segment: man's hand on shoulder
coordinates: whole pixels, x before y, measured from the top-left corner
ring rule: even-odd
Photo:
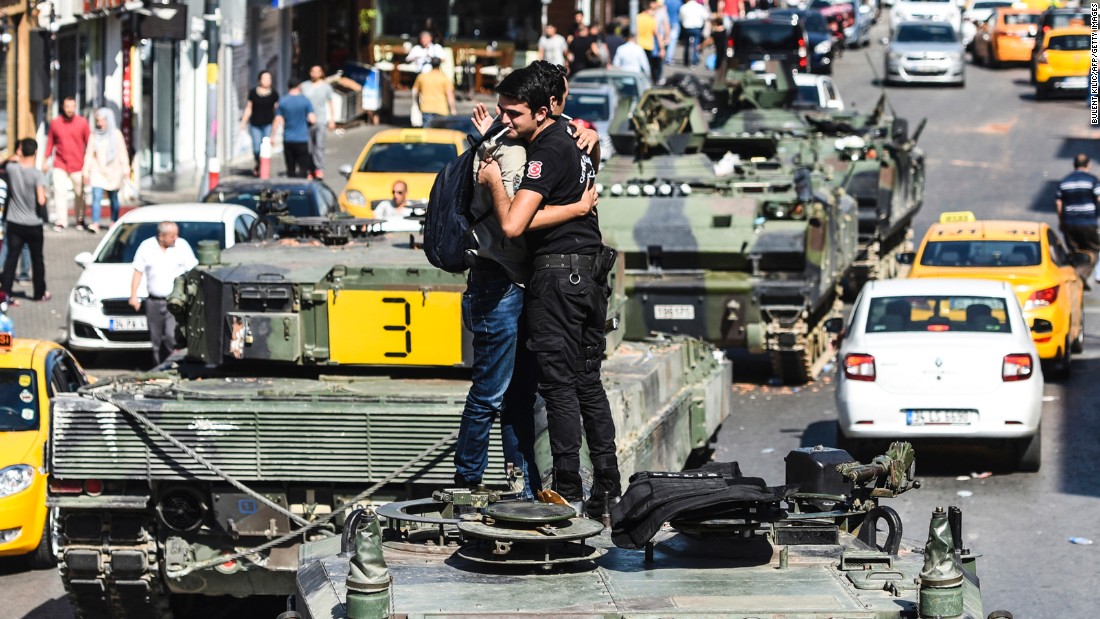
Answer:
[[[478,175],[478,182],[482,185],[502,184],[502,179],[501,172],[499,164],[493,159],[488,159],[482,160]]]
[[[599,136],[596,131],[581,124],[580,121],[574,119],[570,123],[574,128],[574,137],[577,147],[589,154],[592,154],[592,150],[599,142]]]

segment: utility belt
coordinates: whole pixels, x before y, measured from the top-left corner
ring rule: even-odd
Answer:
[[[608,275],[614,267],[617,255],[617,250],[602,244],[596,255],[576,254],[549,254],[539,255],[534,258],[533,267],[536,271],[548,269],[570,269],[569,279],[571,283],[579,283],[581,270],[591,271],[593,279],[599,282],[605,282]]]

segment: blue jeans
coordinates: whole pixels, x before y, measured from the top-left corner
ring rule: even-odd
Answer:
[[[665,59],[666,64],[672,65],[675,51],[680,39],[681,29],[681,24],[677,21],[677,22],[670,24],[669,37],[669,43],[666,50]]]
[[[110,200],[110,214],[112,222],[117,221],[119,217],[120,205],[118,195],[118,190],[113,191],[98,187],[92,187],[91,208],[92,224],[98,226],[101,216],[102,201],[105,193]]]
[[[479,484],[487,467],[490,431],[496,417],[500,416],[502,445],[505,462],[510,462],[525,476],[525,496],[542,487],[534,458],[534,408],[537,383],[534,355],[526,349],[526,317],[523,311],[524,289],[512,282],[502,270],[475,268],[470,270],[462,304],[464,325],[473,335],[473,355],[472,382],[463,413],[455,451],[456,484],[467,486]]]
[[[702,28],[691,28],[684,30],[685,36],[684,65],[689,66],[694,66],[699,62],[697,47],[702,39]],[[690,63],[689,60],[689,49],[690,51]]]
[[[260,160],[260,150],[262,139],[265,137],[270,138],[272,130],[272,125],[270,124],[259,126],[248,123],[248,129],[252,144],[255,162],[258,168]]]

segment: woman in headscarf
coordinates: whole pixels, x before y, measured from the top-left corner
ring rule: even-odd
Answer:
[[[120,209],[118,193],[130,173],[130,160],[124,137],[121,131],[117,129],[114,114],[109,108],[101,107],[94,112],[94,130],[86,152],[84,171],[84,181],[86,186],[92,187],[92,197],[91,206],[92,222],[88,229],[92,233],[99,232],[99,223],[104,193],[110,200],[111,221],[117,221]]]

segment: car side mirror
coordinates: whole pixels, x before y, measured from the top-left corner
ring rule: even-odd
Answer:
[[[897,255],[896,259],[899,264],[908,265],[912,265],[915,260],[915,252],[902,252]]]
[[[351,173],[352,175],[353,170],[352,166],[348,164],[343,165],[339,166],[338,171],[345,179],[350,179]]]
[[[1036,334],[1045,334],[1053,332],[1053,325],[1049,320],[1034,318],[1031,328],[1031,331]]]
[[[827,319],[824,323],[824,327],[827,333],[833,334],[842,335],[844,331],[844,325],[843,318],[837,317]]]
[[[93,257],[91,253],[87,251],[85,251],[77,254],[74,258],[75,263],[82,268],[86,268],[93,261]]]

